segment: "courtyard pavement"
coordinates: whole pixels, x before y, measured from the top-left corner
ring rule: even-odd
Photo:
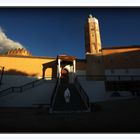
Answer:
[[[88,113],[67,113],[49,114],[47,109],[45,108],[0,108],[0,133],[139,133],[140,131],[140,97],[133,99],[122,100],[116,101],[111,101],[99,103],[97,105],[101,107],[95,111]]]

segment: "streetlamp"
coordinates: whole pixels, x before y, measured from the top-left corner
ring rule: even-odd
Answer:
[[[1,74],[0,81],[0,86],[2,84],[2,80],[4,72],[4,67],[0,66],[1,70]]]

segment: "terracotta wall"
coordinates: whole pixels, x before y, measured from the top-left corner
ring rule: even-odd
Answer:
[[[77,60],[76,63],[76,70],[86,70],[86,60]]]
[[[102,58],[102,53],[99,53],[95,55],[93,54],[87,54],[86,57],[87,61],[86,72],[87,75],[104,75],[104,66]]]
[[[140,48],[132,48],[134,47],[130,48],[116,49],[107,49],[103,50],[103,58],[105,69],[125,69],[136,68],[140,68],[140,62],[139,64],[140,58]]]

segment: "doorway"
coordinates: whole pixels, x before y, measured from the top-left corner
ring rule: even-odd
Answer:
[[[65,68],[64,67],[61,71],[61,82],[63,82],[68,83],[69,81],[69,73],[67,69]]]

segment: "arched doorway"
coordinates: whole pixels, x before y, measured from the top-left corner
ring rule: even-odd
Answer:
[[[69,72],[66,68],[62,68],[64,69],[61,69],[61,82],[65,82],[68,83],[69,81]]]

